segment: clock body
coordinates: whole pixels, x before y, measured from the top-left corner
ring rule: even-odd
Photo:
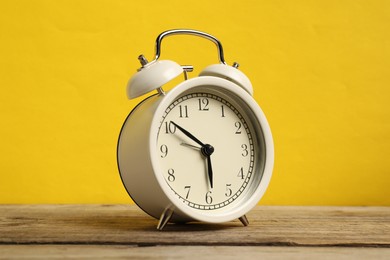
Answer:
[[[223,78],[211,76],[201,76],[184,81],[166,93],[156,94],[146,98],[133,109],[123,124],[118,141],[117,152],[118,167],[122,181],[128,193],[136,204],[149,215],[158,219],[168,210],[172,213],[168,221],[175,222],[201,221],[212,223],[226,222],[243,216],[258,203],[266,190],[271,178],[274,160],[274,147],[270,128],[263,112],[250,94],[238,85]],[[208,154],[202,146],[207,144],[213,150]]]

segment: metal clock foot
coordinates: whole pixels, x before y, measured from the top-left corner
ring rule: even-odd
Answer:
[[[157,229],[161,231],[169,221],[170,220],[172,216],[174,211],[172,209],[168,208],[166,208],[162,214],[161,214],[158,225],[157,224]]]
[[[247,215],[243,215],[243,216],[239,218],[239,219],[244,226],[248,226],[249,224],[249,222],[246,216]]]

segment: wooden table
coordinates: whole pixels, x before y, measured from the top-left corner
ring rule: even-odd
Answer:
[[[311,207],[259,206],[246,215],[251,223],[246,228],[238,221],[220,224],[195,223],[184,225],[168,224],[163,231],[156,231],[157,221],[144,213],[135,206],[123,205],[0,205],[0,259],[41,258],[136,258],[159,259],[163,258],[214,259],[252,259],[256,258],[297,259],[339,258],[344,259],[390,259],[390,207]]]

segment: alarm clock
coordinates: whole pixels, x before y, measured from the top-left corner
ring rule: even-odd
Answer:
[[[220,223],[239,219],[245,226],[249,224],[246,214],[257,205],[266,190],[271,178],[274,161],[274,147],[271,131],[265,115],[253,97],[253,87],[247,76],[238,69],[238,64],[228,65],[225,61],[221,42],[213,36],[204,32],[186,29],[176,29],[163,32],[156,38],[154,60],[150,62],[142,55],[138,56],[142,67],[131,77],[127,85],[127,97],[132,99],[148,94],[128,115],[121,129],[117,147],[117,160],[120,176],[124,186],[133,201],[145,212],[158,220],[157,229],[161,230],[169,223],[184,223],[196,221],[211,223]],[[182,66],[171,60],[159,60],[162,41],[166,36],[187,35],[202,37],[211,41],[217,46],[219,63],[208,66],[196,77],[188,78],[187,73],[192,70],[192,66]],[[183,81],[168,91],[164,91],[164,85],[182,75]]]

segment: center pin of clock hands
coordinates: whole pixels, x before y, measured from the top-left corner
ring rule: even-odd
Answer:
[[[212,187],[213,189],[213,173],[211,159],[211,155],[212,155],[214,151],[214,147],[213,146],[209,144],[205,144],[202,142],[189,132],[180,126],[175,123],[176,122],[171,121],[172,124],[181,131],[181,132],[201,146],[200,150],[202,154],[206,157],[207,162],[208,174],[211,189]],[[183,145],[194,147],[194,146],[187,144],[182,143],[184,144]]]

